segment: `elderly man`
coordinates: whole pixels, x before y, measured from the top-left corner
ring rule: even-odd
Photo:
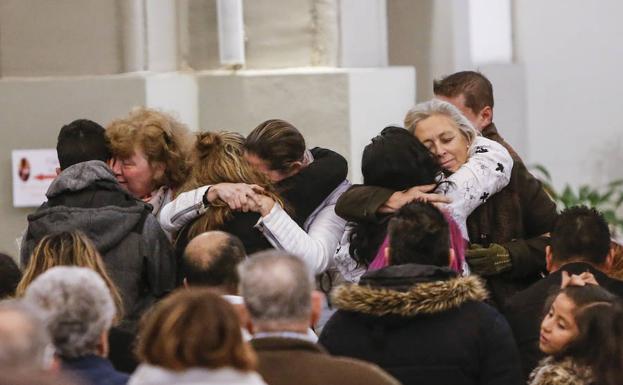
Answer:
[[[58,266],[50,269],[35,279],[25,292],[24,301],[35,306],[41,311],[64,370],[74,375],[87,385],[125,385],[129,376],[116,371],[106,357],[108,353],[108,333],[115,315],[115,307],[111,294],[104,281],[95,271],[85,268],[69,266]]]
[[[15,300],[0,301],[0,373],[8,370],[19,371],[34,371],[51,369],[54,362],[54,350],[51,344],[50,338],[40,317],[32,307]]]
[[[398,384],[395,380],[375,366],[352,359],[331,357],[319,346],[314,343],[315,339],[308,334],[308,328],[318,320],[321,308],[321,294],[313,291],[313,278],[301,260],[282,251],[273,250],[255,254],[241,265],[241,292],[251,317],[252,327],[255,333],[252,344],[259,356],[259,367],[258,371],[269,385],[286,385],[295,382],[300,385],[324,384],[339,383],[344,385],[353,384]]]

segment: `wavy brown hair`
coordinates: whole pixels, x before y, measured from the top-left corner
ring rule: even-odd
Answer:
[[[165,167],[165,171],[159,179],[154,181],[156,188],[164,185],[177,190],[186,180],[190,171],[189,153],[193,142],[193,137],[188,127],[169,114],[157,110],[141,107],[132,110],[128,117],[115,120],[106,127],[106,135],[109,141],[112,154],[117,158],[124,159],[132,156],[137,146],[143,151],[150,165],[161,162]]]
[[[283,203],[264,174],[254,169],[245,159],[243,145],[245,139],[241,134],[230,132],[205,132],[198,134],[193,155],[194,166],[187,182],[180,188],[180,192],[189,191],[205,185],[212,185],[220,183],[240,183],[255,184],[263,187],[266,194],[275,200],[279,204],[283,206]],[[232,212],[229,207],[224,201],[218,199],[211,203],[210,209],[195,221],[191,226],[188,233],[188,238],[191,239],[203,232],[222,229],[225,222],[232,217]]]
[[[142,319],[136,352],[141,361],[171,370],[179,371],[194,367],[216,368],[231,367],[240,370],[247,371],[255,369],[257,362],[256,356],[248,344],[243,341],[238,317],[232,306],[208,288],[192,288],[178,290],[157,304]]]
[[[35,248],[24,271],[23,276],[16,289],[16,296],[22,297],[30,284],[40,275],[49,269],[56,266],[72,266],[85,267],[93,270],[99,274],[107,285],[115,304],[116,309],[115,322],[123,319],[123,303],[117,288],[109,276],[101,257],[91,240],[84,233],[77,231],[66,231],[50,234],[42,238]]]

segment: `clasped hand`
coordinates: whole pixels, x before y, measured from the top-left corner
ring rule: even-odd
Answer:
[[[207,200],[211,203],[219,199],[229,206],[230,210],[246,212],[256,212],[263,216],[267,215],[271,210],[275,202],[272,198],[264,194],[264,190],[261,186],[253,184],[237,183],[219,183],[211,187],[208,191]]]

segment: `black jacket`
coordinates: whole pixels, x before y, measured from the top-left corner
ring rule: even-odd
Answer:
[[[493,384],[506,385],[519,384],[520,371],[518,354],[507,322],[497,310],[481,301],[488,297],[484,285],[478,277],[458,277],[447,268],[410,264],[393,266],[365,274],[358,285],[341,286],[334,292],[333,303],[339,309],[330,319],[323,330],[319,341],[331,354],[358,358],[375,363],[406,385],[412,384],[443,385]]]
[[[599,284],[617,296],[623,297],[623,281],[610,278],[605,274],[588,264],[579,262],[564,265],[557,271],[510,298],[504,308],[504,312],[513,331],[520,353],[524,378],[527,379],[530,373],[544,356],[538,347],[540,332],[540,325],[545,313],[544,305],[548,297],[560,291],[562,271],[566,271],[573,275],[588,271],[594,275]]]

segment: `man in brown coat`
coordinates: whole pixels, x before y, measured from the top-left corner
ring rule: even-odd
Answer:
[[[457,107],[482,135],[503,145],[512,156],[514,163],[509,185],[492,196],[468,217],[467,228],[472,245],[465,255],[473,273],[486,276],[494,302],[501,306],[506,298],[536,281],[545,270],[545,248],[548,242],[548,236],[542,236],[550,231],[557,216],[555,204],[546,193],[540,181],[531,175],[516,152],[499,134],[493,122],[493,92],[491,82],[480,73],[472,71],[461,71],[434,82],[435,97],[448,102]],[[341,196],[336,205],[336,213],[346,219],[353,221],[375,221],[377,211],[392,212],[423,193],[415,189],[397,192],[372,186],[354,186]],[[434,201],[435,195],[431,194],[426,197]]]
[[[365,362],[348,358],[332,357],[323,348],[316,344],[317,337],[308,330],[319,318],[322,299],[320,293],[312,291],[314,279],[301,260],[282,251],[266,251],[253,255],[241,265],[241,292],[251,317],[254,338],[251,342],[259,357],[258,371],[269,385],[315,385],[319,384],[354,385],[366,384],[373,385],[400,385],[395,379],[376,366]]]

